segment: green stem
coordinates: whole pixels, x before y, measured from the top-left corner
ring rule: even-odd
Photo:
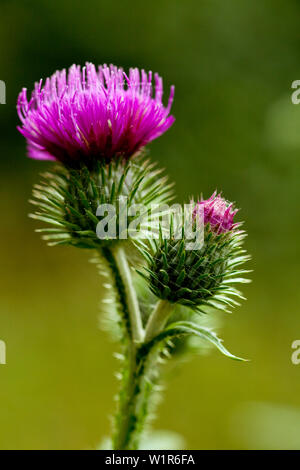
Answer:
[[[145,342],[148,342],[156,335],[161,332],[167,321],[174,307],[175,306],[166,300],[159,300],[157,303],[155,308],[149,318],[148,322],[146,326],[145,335]]]
[[[139,350],[134,350],[130,349],[129,364],[126,386],[122,391],[126,393],[124,399],[121,403],[118,429],[114,437],[113,446],[113,450],[137,450],[139,447],[139,442],[144,426],[146,418],[149,412],[149,400],[153,386],[152,381],[147,379],[149,375],[149,368],[152,372],[156,365],[157,355],[150,354],[144,355],[139,354]]]
[[[123,283],[125,292],[127,307],[128,311],[133,342],[137,344],[142,342],[144,337],[144,332],[137,298],[134,287],[132,281],[131,274],[123,247],[118,242],[115,247],[112,251],[113,256],[121,278]]]
[[[120,409],[119,426],[117,434],[114,442],[114,450],[134,450],[138,448],[138,442],[148,413],[149,403],[152,387],[151,381],[147,380],[147,376],[150,370],[156,368],[156,362],[158,358],[158,353],[144,355],[139,354],[142,349],[135,343],[129,344],[129,356],[128,373],[125,388],[122,393],[126,392]],[[144,343],[148,342],[157,334],[161,332],[174,306],[165,300],[160,300],[157,304],[149,319],[144,337]]]
[[[111,266],[123,311],[128,336],[125,367],[123,373],[123,380],[119,398],[119,407],[116,422],[116,429],[113,441],[113,450],[134,450],[138,448],[138,442],[148,412],[149,398],[152,387],[151,381],[147,380],[148,373],[155,369],[157,354],[143,355],[141,346],[162,330],[174,306],[166,301],[160,300],[149,319],[145,333],[143,327],[138,303],[125,253],[123,247],[119,243],[111,248],[105,250],[105,256]]]
[[[120,404],[118,412],[119,413],[116,431],[113,442],[113,450],[123,450],[130,449],[131,436],[134,430],[136,421],[134,409],[136,374],[136,349],[133,343],[130,343],[128,351],[128,368],[125,372],[125,381],[123,384],[123,388],[120,393]]]
[[[125,367],[123,371],[122,387],[119,396],[119,407],[116,419],[116,428],[113,440],[113,446],[114,450],[134,449],[138,445],[137,438],[133,443],[133,436],[139,424],[139,420],[137,414],[138,407],[136,403],[140,394],[139,380],[140,382],[139,370],[140,370],[137,358],[137,353],[139,345],[143,343],[144,333],[138,302],[132,281],[131,274],[123,247],[119,243],[109,249],[105,249],[104,254],[111,267],[123,312],[123,319],[126,329],[127,334]]]

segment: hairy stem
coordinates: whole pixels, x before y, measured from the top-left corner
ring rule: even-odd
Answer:
[[[123,312],[123,320],[127,334],[125,367],[123,371],[122,384],[119,396],[119,403],[115,433],[113,439],[113,450],[134,450],[138,448],[140,436],[148,413],[149,401],[152,389],[152,381],[150,377],[156,369],[157,353],[144,354],[142,346],[156,335],[161,332],[173,308],[172,304],[164,300],[159,301],[149,319],[145,333],[143,327],[139,307],[124,249],[119,243],[111,249],[105,250],[105,255],[111,267]]]
[[[174,307],[171,303],[166,300],[159,300],[156,305],[156,306],[151,315],[146,326],[145,335],[145,342],[149,342],[156,335],[161,332],[167,321]]]
[[[133,342],[138,344],[142,342],[144,337],[144,332],[137,298],[134,287],[132,281],[131,274],[123,247],[118,243],[115,248],[112,250],[112,254],[115,260],[116,265],[123,283],[125,292],[127,307],[128,311]]]
[[[140,312],[135,290],[132,281],[131,274],[123,247],[118,244],[111,249],[104,250],[104,254],[111,268],[115,281],[123,314],[123,321],[127,337],[125,355],[126,353],[125,364],[122,376],[122,386],[119,395],[119,399],[118,412],[116,418],[116,427],[113,439],[113,447],[115,450],[134,449],[138,446],[138,438],[133,439],[139,426],[138,404],[141,394],[141,389],[140,382],[144,375],[140,373],[141,367],[137,358],[137,353],[139,346],[143,343],[144,333]]]
[[[129,349],[129,363],[126,387],[126,397],[120,410],[121,414],[119,422],[119,428],[114,443],[114,449],[133,450],[138,449],[139,439],[141,434],[149,411],[149,402],[153,386],[152,381],[157,368],[157,360],[159,356],[158,352],[142,354],[143,345],[161,332],[174,306],[165,300],[159,300],[152,314],[149,319],[144,337],[144,342],[138,346],[134,343],[131,343]],[[152,376],[149,381],[149,373]]]
[[[128,367],[125,371],[123,387],[120,393],[119,413],[117,425],[113,441],[113,450],[123,450],[130,449],[131,434],[134,432],[136,419],[134,409],[136,382],[136,347],[132,342],[128,349],[128,359],[127,363]]]

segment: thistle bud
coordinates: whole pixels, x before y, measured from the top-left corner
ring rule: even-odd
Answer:
[[[178,228],[171,226],[169,239],[165,239],[161,232],[159,240],[150,241],[151,249],[151,255],[146,257],[148,263],[147,272],[147,277],[151,291],[159,298],[167,300],[172,303],[178,303],[186,305],[198,311],[206,312],[205,306],[213,307],[227,311],[231,307],[238,304],[232,297],[239,297],[243,298],[239,291],[234,288],[235,283],[249,281],[240,277],[244,273],[250,271],[240,270],[240,265],[250,258],[242,247],[246,233],[240,229],[240,223],[234,223],[234,217],[237,211],[233,206],[220,196],[215,193],[207,200],[201,200],[194,205],[193,212],[193,223],[195,228],[199,214],[202,218],[203,226],[199,228],[203,230],[203,242],[198,249],[188,249],[186,231],[182,225],[182,237],[178,239]]]

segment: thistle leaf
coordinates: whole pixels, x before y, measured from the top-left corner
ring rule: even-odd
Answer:
[[[163,332],[158,335],[147,345],[147,349],[152,348],[156,344],[162,341],[168,340],[182,335],[195,335],[206,341],[210,342],[213,345],[223,354],[228,357],[234,360],[241,361],[248,361],[244,359],[234,355],[227,350],[223,344],[221,339],[219,339],[215,333],[208,329],[200,326],[195,323],[186,321],[179,321],[169,325],[165,328]]]

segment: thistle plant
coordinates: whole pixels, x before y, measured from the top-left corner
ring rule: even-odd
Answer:
[[[45,225],[38,230],[50,246],[65,245],[91,250],[101,272],[105,274],[114,302],[114,313],[111,318],[119,332],[119,355],[122,359],[121,382],[111,441],[112,449],[138,449],[143,432],[152,408],[153,396],[162,371],[160,365],[162,358],[172,355],[191,336],[196,336],[207,342],[232,359],[242,360],[229,352],[214,332],[201,324],[202,317],[212,309],[227,311],[238,304],[237,300],[244,297],[234,286],[239,282],[248,282],[242,277],[246,271],[240,266],[249,259],[242,245],[246,234],[234,220],[237,210],[216,192],[208,200],[190,201],[190,216],[188,226],[183,213],[175,217],[170,204],[174,196],[172,187],[164,173],[149,157],[146,145],[169,129],[175,120],[170,114],[175,88],[171,87],[167,107],[162,102],[163,88],[162,79],[155,73],[153,86],[152,73],[131,68],[128,75],[120,68],[104,65],[97,68],[88,62],[84,68],[74,65],[68,70],[58,71],[44,82],[37,83],[29,100],[25,88],[19,95],[17,107],[21,123],[18,129],[27,141],[29,158],[52,161],[52,167],[42,175],[40,183],[34,186],[32,201],[36,209],[31,216]],[[195,235],[197,243],[190,243],[191,233]],[[142,289],[138,287],[137,276],[142,280]]]

